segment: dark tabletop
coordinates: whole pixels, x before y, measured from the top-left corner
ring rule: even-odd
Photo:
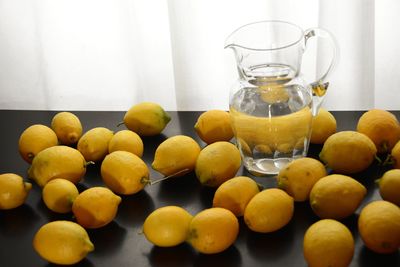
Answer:
[[[88,231],[90,237],[95,246],[95,250],[77,265],[82,266],[230,266],[306,266],[302,252],[303,237],[306,229],[319,219],[313,213],[308,202],[295,203],[294,215],[290,223],[277,232],[266,234],[255,233],[249,230],[240,217],[240,232],[235,244],[221,254],[209,255],[198,254],[187,243],[171,248],[157,248],[147,241],[141,231],[142,224],[147,215],[155,209],[167,205],[178,205],[186,209],[193,215],[202,210],[211,207],[214,189],[202,187],[193,173],[184,176],[164,181],[158,184],[146,187],[143,191],[131,196],[124,196],[115,219],[112,223],[102,228]],[[0,267],[17,266],[52,266],[38,256],[32,246],[33,236],[42,225],[50,221],[62,219],[73,220],[72,214],[60,215],[49,211],[41,200],[41,189],[33,182],[33,187],[25,204],[15,209],[7,211],[0,211]],[[34,123],[49,125],[56,111],[12,111],[2,110],[0,114],[0,173],[13,172],[27,178],[27,169],[29,165],[23,161],[18,152],[18,139],[23,130]],[[143,158],[150,168],[156,146],[168,137],[179,134],[190,135],[203,146],[205,145],[195,134],[193,127],[200,112],[170,112],[172,120],[161,135],[143,139],[145,148]],[[380,255],[372,252],[365,247],[357,232],[357,220],[360,208],[356,213],[342,222],[349,227],[354,236],[356,249],[351,266],[400,266],[400,254]],[[108,112],[73,112],[80,118],[85,131],[95,127],[103,126],[115,131],[122,130],[125,126],[115,126],[123,119],[124,112]],[[352,176],[367,186],[368,193],[361,207],[372,200],[381,199],[374,180],[380,177],[386,169],[375,163],[364,172]],[[353,130],[362,112],[339,111],[333,113],[338,123],[338,130]],[[100,164],[90,165],[84,179],[77,187],[81,191],[94,185],[103,185],[99,171]],[[274,178],[253,178],[267,188],[277,186]],[[317,157],[322,146],[311,145],[308,156]],[[162,176],[151,169],[151,178],[156,179]],[[237,174],[253,177],[241,168]],[[395,113],[400,119],[400,112]]]

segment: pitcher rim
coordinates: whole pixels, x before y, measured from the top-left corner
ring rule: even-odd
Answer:
[[[245,49],[256,51],[271,51],[283,49],[290,47],[300,42],[304,37],[304,30],[299,26],[298,25],[291,22],[280,20],[262,20],[260,21],[256,21],[248,23],[239,27],[235,30],[226,38],[224,48],[225,49],[232,46],[235,47],[239,47]],[[226,44],[231,37],[240,30],[245,27],[256,24],[260,24],[261,23],[281,23],[293,26],[299,30],[300,34],[299,38],[297,40],[290,43],[289,44],[274,48],[253,48],[236,44],[232,43],[228,44]]]

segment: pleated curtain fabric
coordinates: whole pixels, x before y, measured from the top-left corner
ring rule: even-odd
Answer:
[[[376,108],[399,109],[400,65],[400,29],[398,21],[400,2],[395,0],[301,0],[217,0],[55,0],[0,0],[0,109],[94,110],[125,110],[134,104],[144,101],[152,101],[160,104],[167,110],[191,110],[228,109],[230,88],[237,77],[235,61],[232,52],[224,49],[225,38],[235,29],[250,22],[265,20],[282,20],[294,23],[303,28],[320,27],[328,30],[335,36],[340,48],[340,57],[334,72],[329,76],[330,86],[324,105],[329,110],[354,110]],[[328,50],[322,41],[313,41],[309,43],[303,57],[302,72],[312,80],[323,71],[330,59]]]

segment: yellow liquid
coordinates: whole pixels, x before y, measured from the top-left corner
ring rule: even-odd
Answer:
[[[252,95],[258,99],[255,103],[260,107],[264,114],[259,114],[237,110],[240,105],[230,105],[230,111],[233,129],[235,134],[235,138],[242,155],[244,164],[247,169],[254,174],[277,174],[282,167],[295,158],[306,156],[311,131],[312,113],[310,106],[310,99],[306,98],[304,102],[298,105],[299,109],[291,111],[286,105],[284,114],[276,116],[273,112],[272,104],[261,94]]]

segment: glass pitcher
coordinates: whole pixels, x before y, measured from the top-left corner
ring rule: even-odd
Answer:
[[[280,21],[261,21],[242,26],[233,32],[226,40],[225,48],[231,48],[234,52],[236,60],[239,78],[231,90],[229,108],[236,142],[241,154],[245,168],[251,173],[258,176],[275,175],[287,164],[294,159],[306,156],[308,150],[313,116],[316,115],[325,95],[328,85],[326,78],[333,68],[337,55],[337,46],[331,34],[321,28],[313,28],[304,31],[296,25],[288,22]],[[333,56],[326,72],[316,81],[309,83],[302,77],[301,72],[302,55],[305,50],[307,42],[311,37],[320,37],[326,39],[331,45],[333,52]]]

